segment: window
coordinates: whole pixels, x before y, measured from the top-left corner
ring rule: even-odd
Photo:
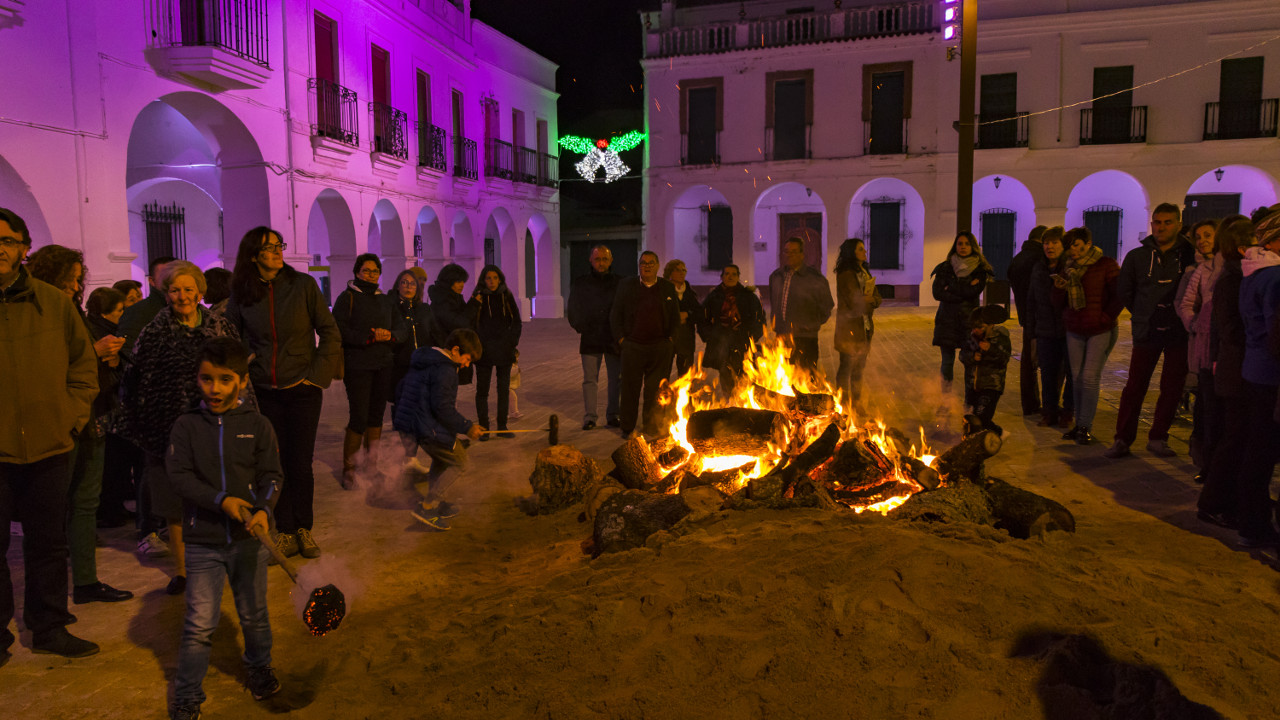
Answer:
[[[681,103],[680,121],[683,146],[681,164],[714,164],[719,162],[718,143],[719,132],[723,130],[723,77],[685,80],[680,83]]]
[[[809,136],[813,120],[813,70],[766,73],[766,135],[769,146],[769,158],[773,160],[803,159],[811,156]]]
[[[420,132],[432,123],[430,80],[430,75],[419,69],[416,74],[416,86],[417,118]]]
[[[144,205],[142,216],[145,225],[147,256],[148,264],[154,258],[169,256],[169,257],[186,258],[185,242],[185,213],[184,208],[175,203],[163,207],[158,201]]]
[[[336,23],[330,19],[316,12],[314,29],[315,45],[315,59],[316,63],[315,78],[333,83],[338,82],[336,53],[337,43]]]
[[[911,114],[912,76],[912,62],[863,65],[863,99],[864,145],[866,154],[896,154],[905,153],[907,148],[907,122]]]
[[[899,198],[882,197],[864,201],[864,233],[868,255],[867,266],[872,269],[889,269],[894,270],[902,268],[901,252],[905,237],[902,222],[902,218],[905,199]]]
[[[722,270],[725,266],[733,263],[732,210],[728,205],[702,206],[705,231],[706,247],[704,270]]]
[[[1122,226],[1122,208],[1115,206],[1099,205],[1086,209],[1083,214],[1084,225],[1091,233],[1093,242],[1106,256],[1116,259],[1119,251]]]
[[[1223,60],[1221,64],[1218,130],[1218,138],[1249,138],[1262,136],[1262,86],[1264,57],[1250,57]],[[1273,117],[1270,123],[1270,134],[1275,135],[1274,110],[1271,110]]]
[[[1093,96],[1098,99],[1093,102],[1092,111],[1092,144],[1131,143],[1131,120],[1133,105],[1132,93],[1133,81],[1133,66],[1094,67]]]
[[[1007,275],[1008,268],[1014,254],[1015,237],[1017,214],[1013,210],[1005,208],[994,208],[980,213],[980,234],[979,241],[983,254],[994,269],[994,278],[999,281],[1003,281]]]
[[[980,86],[980,102],[979,119],[982,124],[978,129],[978,146],[982,148],[1008,148],[1021,146],[1018,121],[1002,122],[993,122],[1017,117],[1017,73],[981,75]]]
[[[495,238],[486,237],[484,240],[484,259],[485,265],[497,265],[497,242]]]

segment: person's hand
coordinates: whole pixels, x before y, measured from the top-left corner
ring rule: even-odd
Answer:
[[[1063,276],[1054,274],[1056,275],[1051,276],[1054,284],[1056,288],[1062,289],[1067,287],[1067,280]]]
[[[375,328],[373,331],[375,342],[384,342],[392,340],[392,335],[389,330],[382,328]]]
[[[688,312],[683,312],[683,311],[679,313],[680,319],[680,324],[687,322],[688,316]]]
[[[477,424],[472,424],[465,435],[473,441],[478,441],[485,429]]]
[[[986,351],[990,349],[990,341],[983,341],[979,342],[979,347],[981,351]]]
[[[974,352],[973,356],[975,362],[980,362],[982,359],[982,353],[980,352]]]
[[[252,512],[253,507],[248,501],[234,496],[226,496],[220,505],[223,512],[230,517],[238,521],[243,521],[241,510]]]
[[[969,284],[972,285],[978,285],[979,283],[979,278],[975,278],[971,280]]]
[[[121,338],[114,335],[106,335],[94,343],[94,349],[99,358],[105,359],[116,358],[118,354],[125,342],[124,338]]]

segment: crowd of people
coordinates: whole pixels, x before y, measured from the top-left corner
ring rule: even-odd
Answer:
[[[0,208],[0,343],[10,377],[5,393],[14,410],[0,418],[0,522],[21,521],[26,572],[24,618],[35,651],[81,658],[99,649],[68,631],[67,595],[76,603],[128,601],[133,593],[108,585],[97,574],[95,530],[125,523],[132,510],[140,555],[173,558],[166,592],[188,598],[173,717],[197,717],[222,583],[229,577],[245,634],[249,687],[259,699],[280,688],[272,672],[264,590],[268,555],[249,532],[269,525],[279,552],[313,559],[322,553],[313,532],[314,458],[324,388],[341,378],[349,406],[339,483],[349,491],[377,473],[388,404],[405,469],[422,474],[427,492],[412,514],[433,529],[446,530],[460,510],[447,493],[470,443],[510,437],[522,325],[520,304],[499,266],[486,265],[468,298],[466,269],[448,263],[431,284],[421,267],[404,270],[384,293],[381,258],[371,253],[356,257],[351,279],[330,306],[315,280],[285,263],[283,236],[264,226],[245,233],[230,272],[168,257],[150,258],[145,298],[142,283],[125,280],[83,296],[87,267],[80,251],[53,244],[36,249],[22,217]],[[1095,245],[1088,228],[1035,227],[1008,269],[1021,335],[1020,410],[1081,446],[1093,443],[1101,376],[1119,335],[1120,314],[1131,312],[1133,349],[1108,458],[1129,456],[1150,380],[1162,361],[1160,389],[1145,449],[1156,456],[1173,456],[1167,437],[1189,378],[1196,398],[1190,449],[1202,483],[1199,518],[1237,531],[1245,548],[1279,545],[1268,488],[1278,451],[1280,352],[1280,206],[1195,225],[1186,236],[1177,205],[1160,204],[1151,215],[1151,234],[1119,264]],[[731,264],[701,300],[683,261],[642,252],[636,277],[619,277],[607,246],[592,248],[588,273],[571,281],[567,320],[580,337],[584,431],[598,427],[600,367],[606,374],[605,424],[624,434],[663,435],[659,391],[697,363],[717,372],[725,390],[738,384],[749,349],[772,323],[797,373],[820,373],[819,333],[834,313],[835,385],[848,408],[862,409],[862,383],[881,299],[861,238],[844,240],[835,259],[835,295],[824,271],[807,265],[803,238],[785,240],[780,265],[768,278],[768,309]],[[1004,431],[993,419],[1014,350],[1005,306],[981,303],[996,274],[973,234],[962,231],[931,274],[941,392],[954,393],[956,358],[962,362],[966,430]],[[7,563],[0,567],[0,664],[9,657],[14,597]],[[475,422],[457,409],[458,386],[475,382]]]

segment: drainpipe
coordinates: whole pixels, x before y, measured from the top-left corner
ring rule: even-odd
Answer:
[[[290,79],[288,55],[290,50],[287,27],[288,2],[281,2],[283,74],[284,98],[284,121],[287,174],[287,192],[288,212],[291,228],[291,238],[296,248],[298,243],[297,212],[295,200],[295,169],[292,146],[292,105],[290,99]],[[306,251],[310,254],[309,244]]]

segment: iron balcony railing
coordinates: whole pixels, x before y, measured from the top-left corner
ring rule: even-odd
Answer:
[[[1029,126],[1030,120],[1028,112],[1020,112],[1010,117],[986,116],[980,115],[976,117],[977,129],[975,136],[975,147],[981,149],[1008,148],[1024,148],[1029,146]]]
[[[718,151],[719,131],[708,134],[697,134],[681,133],[681,165],[717,165],[721,162]]]
[[[538,171],[537,184],[545,187],[554,188],[558,187],[559,156],[546,153],[539,153],[538,158]]]
[[[478,180],[477,142],[461,136],[454,136],[453,176],[473,180]]]
[[[268,68],[268,19],[267,0],[148,0],[147,12],[153,46],[201,46],[216,47],[262,66]]]
[[[906,154],[908,146],[908,140],[909,118],[902,118],[901,134],[897,137],[891,136],[887,137],[874,135],[872,129],[872,121],[864,121],[864,154],[873,155]]]
[[[358,100],[357,93],[331,81],[319,78],[310,78],[309,88],[313,97],[314,122],[311,129],[313,135],[330,138],[349,145],[359,147],[358,120]]]
[[[441,127],[428,123],[417,123],[416,127],[418,136],[418,165],[442,172],[447,171],[447,154],[446,150],[447,136],[446,131]]]
[[[1274,98],[1254,101],[1209,102],[1205,106],[1204,140],[1276,137],[1278,113],[1280,109],[1280,99]]]
[[[657,57],[724,52],[739,49],[783,46],[895,35],[935,32],[939,27],[936,0],[907,0],[866,7],[789,14],[731,22],[708,23],[691,27],[666,28],[648,33],[645,57]]]
[[[521,146],[515,146],[515,180],[522,183],[537,184],[537,150]]]
[[[369,107],[372,118],[372,151],[394,156],[404,160],[408,160],[407,113],[382,103],[370,102]]]
[[[788,132],[779,135],[776,127],[769,127],[765,129],[765,158],[777,161],[812,158],[812,124],[805,124],[801,133],[795,134]]]
[[[486,140],[485,157],[485,176],[511,180],[513,177],[513,147],[511,143],[490,137]]]
[[[1147,106],[1109,107],[1082,108],[1080,119],[1080,145],[1145,143],[1147,130]]]

